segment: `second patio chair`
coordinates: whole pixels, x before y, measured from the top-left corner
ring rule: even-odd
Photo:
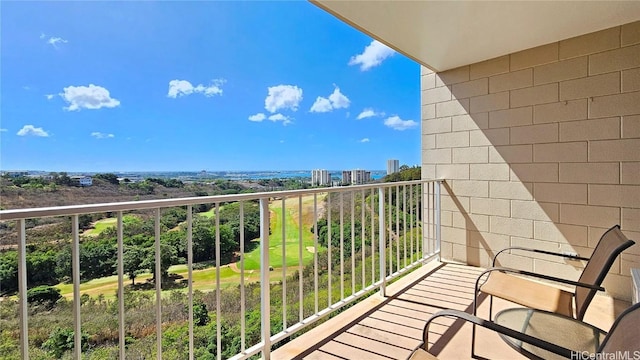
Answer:
[[[493,322],[487,321],[458,310],[444,310],[437,313],[427,320],[423,333],[423,342],[409,355],[408,360],[438,360],[435,356],[428,352],[429,340],[429,326],[432,321],[440,317],[447,317],[460,319],[496,332],[504,339],[511,338],[543,351],[528,352],[524,350],[525,346],[521,346],[522,355],[539,360],[541,358],[533,353],[544,354],[544,358],[557,357],[570,359],[581,358],[598,359],[613,355],[622,358],[633,358],[640,353],[640,333],[637,329],[640,318],[640,303],[636,303],[620,314],[605,337],[600,342],[600,336],[606,333],[590,334],[595,337],[590,342],[580,342],[573,338],[570,329],[566,330],[566,339],[556,339],[553,343],[528,334],[528,331],[522,332]],[[544,325],[541,330],[536,325],[534,333],[544,333]],[[563,323],[570,328],[574,323],[572,321]],[[562,345],[554,342],[561,340]]]
[[[478,278],[475,286],[473,306],[473,315],[477,315],[478,299],[481,292],[490,296],[489,311],[489,321],[492,317],[493,295],[526,307],[560,314],[582,320],[591,302],[597,291],[605,291],[601,285],[617,256],[636,242],[628,239],[622,232],[619,225],[615,225],[602,235],[590,258],[584,258],[578,256],[519,247],[503,249],[495,255],[493,262],[494,266],[498,255],[508,250],[518,250],[587,261],[582,273],[577,281],[569,280],[537,273],[501,267],[495,267],[484,271]],[[523,275],[545,280],[554,281],[575,287],[573,292],[567,291],[558,287],[527,279],[517,275]],[[475,341],[476,329],[474,324],[472,332],[472,357],[475,357]]]
[[[494,266],[498,255],[509,250],[518,250],[587,261],[582,273],[578,280],[574,281],[542,274],[501,267],[494,267],[485,271],[477,278],[474,295],[473,314],[477,314],[478,297],[481,292],[490,296],[489,320],[492,315],[492,297],[494,296],[531,308],[557,313],[582,320],[588,307],[597,291],[605,291],[601,285],[615,260],[621,252],[636,243],[628,239],[622,232],[619,225],[615,225],[602,235],[590,258],[519,247],[504,249],[497,253],[493,260]],[[526,279],[517,275],[524,275],[574,286],[575,290],[571,292],[549,285]]]

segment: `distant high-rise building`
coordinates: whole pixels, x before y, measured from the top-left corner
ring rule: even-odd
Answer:
[[[363,184],[371,181],[371,172],[369,171],[358,169],[354,169],[356,170],[351,170],[351,184],[357,185],[359,184]]]
[[[344,170],[346,171],[342,171],[342,185],[351,184],[352,180],[352,172],[348,170]]]
[[[390,159],[388,160],[387,161],[387,175],[394,173],[399,171],[399,160],[395,159]]]
[[[323,169],[314,169],[316,170],[312,170],[312,180],[311,182],[312,186],[319,186],[330,185],[331,183],[331,179],[330,175],[328,171]]]

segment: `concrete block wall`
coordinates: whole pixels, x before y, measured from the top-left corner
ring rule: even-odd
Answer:
[[[630,299],[630,268],[640,266],[640,22],[635,22],[439,73],[422,68],[422,152],[423,178],[447,179],[442,199],[442,257],[487,267],[492,256],[505,246],[530,246],[553,251],[573,251],[589,257],[603,231],[619,223],[625,234],[639,244],[626,251],[614,264],[605,282],[608,292],[617,298]],[[513,253],[502,258],[502,265],[574,278],[580,274],[583,264],[543,255],[535,256]]]

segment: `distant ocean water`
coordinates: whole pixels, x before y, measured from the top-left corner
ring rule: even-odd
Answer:
[[[183,171],[173,172],[169,171],[163,172],[113,172],[119,177],[134,179],[142,179],[150,177],[165,178],[174,178],[184,180],[222,179],[233,180],[254,180],[278,178],[281,179],[290,179],[294,178],[311,179],[311,170],[281,171],[273,170],[271,171],[205,171],[193,172]],[[386,171],[382,170],[371,170],[371,176],[373,180],[380,179],[386,175]],[[333,178],[341,178],[342,174],[342,170],[336,170],[329,172]],[[83,173],[86,175],[91,175],[91,173]]]

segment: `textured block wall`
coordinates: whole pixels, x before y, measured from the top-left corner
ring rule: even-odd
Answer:
[[[486,267],[494,253],[506,246],[526,246],[555,251],[573,251],[589,257],[602,233],[610,226],[620,224],[625,234],[639,243],[624,253],[615,263],[605,282],[608,291],[615,297],[630,299],[630,267],[640,267],[640,22],[635,22],[436,74],[423,66],[421,76],[422,98],[422,154],[423,178],[446,178],[447,186],[442,201],[442,257]],[[528,256],[510,254],[501,259],[503,265],[577,278],[583,264],[542,255]]]

